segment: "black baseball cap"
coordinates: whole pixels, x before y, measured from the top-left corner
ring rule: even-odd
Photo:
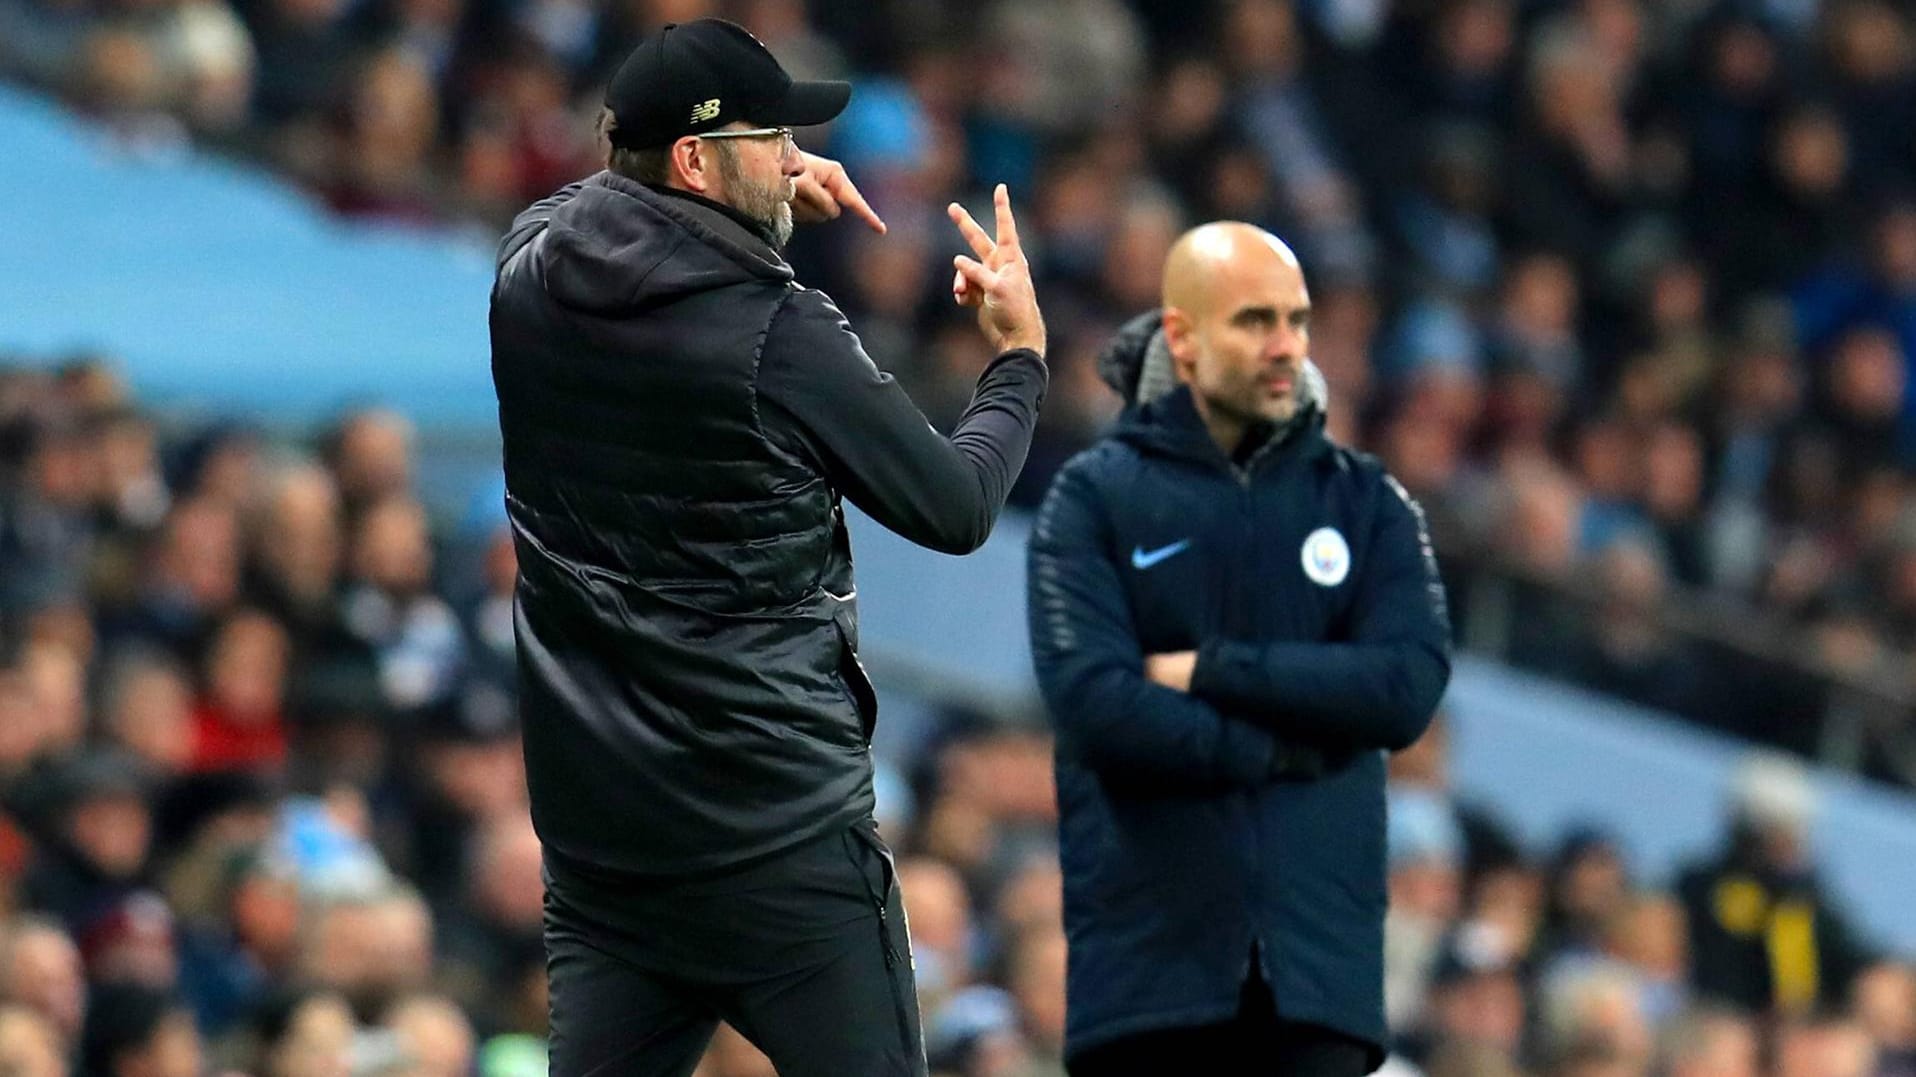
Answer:
[[[710,17],[680,24],[668,24],[641,42],[621,65],[608,86],[605,103],[617,121],[609,136],[614,145],[631,150],[664,147],[685,136],[703,133],[740,121],[766,126],[802,127],[824,123],[836,117],[848,103],[851,87],[847,81],[794,81],[757,37],[732,22]]]

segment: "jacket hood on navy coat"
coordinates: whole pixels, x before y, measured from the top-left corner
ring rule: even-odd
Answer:
[[[558,303],[573,310],[602,315],[629,314],[750,278],[790,281],[794,272],[768,244],[722,212],[687,198],[673,197],[609,171],[596,174],[548,218],[528,220],[504,239],[501,264],[545,233],[543,241],[532,253],[544,288]]]
[[[1177,383],[1170,352],[1162,330],[1162,310],[1155,309],[1135,316],[1124,324],[1100,353],[1097,364],[1101,378],[1121,395],[1127,407],[1149,403],[1175,388]],[[1320,370],[1308,358],[1304,361],[1300,400],[1303,409],[1323,413],[1328,407],[1328,386]]]
[[[1195,410],[1173,369],[1172,358],[1162,327],[1162,310],[1151,310],[1126,321],[1098,357],[1098,370],[1103,380],[1119,393],[1127,405],[1116,429],[1121,438],[1172,452],[1215,452],[1207,433],[1200,444],[1191,435],[1203,432],[1201,422],[1194,426]],[[1299,411],[1291,426],[1295,432],[1310,435],[1321,434],[1326,421],[1328,386],[1320,370],[1307,358],[1303,364],[1299,388]]]

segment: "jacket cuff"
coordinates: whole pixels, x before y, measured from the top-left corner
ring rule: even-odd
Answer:
[[[1239,701],[1251,694],[1243,688],[1244,670],[1255,662],[1255,647],[1231,641],[1210,641],[1198,648],[1190,686],[1190,694],[1203,700],[1227,704]]]
[[[1041,384],[1048,381],[1048,368],[1041,353],[1031,348],[1016,348],[1001,353],[989,364],[981,378],[988,376],[1002,367],[1013,366],[1021,366],[1036,374]]]

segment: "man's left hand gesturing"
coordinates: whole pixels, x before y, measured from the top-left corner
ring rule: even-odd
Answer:
[[[796,193],[792,202],[793,218],[797,223],[812,223],[836,219],[847,208],[860,217],[875,231],[883,235],[887,230],[887,226],[860,193],[839,162],[800,151],[805,165],[804,172],[794,179]]]

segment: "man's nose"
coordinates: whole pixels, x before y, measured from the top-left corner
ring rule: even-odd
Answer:
[[[1307,349],[1307,339],[1304,332],[1292,326],[1281,324],[1267,337],[1266,348],[1266,359],[1272,362],[1279,362],[1295,365],[1300,362]]]

